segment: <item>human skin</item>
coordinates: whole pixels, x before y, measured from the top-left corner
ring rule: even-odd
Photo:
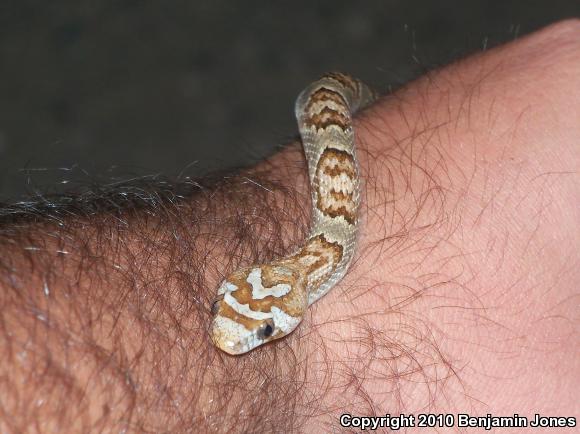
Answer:
[[[566,21],[430,73],[387,97],[357,117],[355,125],[364,187],[359,247],[348,275],[328,295],[311,307],[302,325],[289,337],[239,357],[225,355],[211,345],[207,331],[210,321],[209,307],[219,281],[238,266],[269,259],[289,251],[306,234],[309,210],[305,163],[298,145],[293,145],[224,185],[200,191],[190,201],[159,204],[155,210],[108,211],[23,223],[3,223],[1,244],[0,399],[0,431],[76,431],[120,429],[149,431],[336,432],[341,413],[364,415],[436,413],[469,413],[473,415],[578,416],[577,393],[580,388],[580,211],[578,203],[580,196],[580,22]]]
[[[359,256],[341,286],[313,308],[311,323],[331,354],[324,355],[340,368],[327,382],[350,385],[327,397],[328,405],[342,406],[340,412],[355,408],[362,414],[435,413],[469,413],[473,415],[527,415],[580,416],[578,404],[580,385],[580,181],[580,22],[570,21],[550,27],[515,42],[472,57],[430,74],[384,100],[360,119],[360,141],[365,144],[360,156],[364,178],[373,182],[367,186]]]

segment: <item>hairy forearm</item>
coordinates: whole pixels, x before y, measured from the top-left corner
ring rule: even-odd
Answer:
[[[577,194],[577,104],[578,30],[570,23],[434,72],[381,101],[357,120],[356,130],[364,182],[363,227],[355,264],[341,284],[311,309],[303,325],[288,338],[239,358],[228,357],[212,347],[207,335],[210,301],[221,278],[240,265],[266,261],[285,253],[302,239],[308,226],[309,200],[303,156],[297,146],[290,146],[256,168],[209,186],[183,185],[191,190],[185,199],[158,184],[149,190],[134,186],[118,192],[66,206],[48,207],[34,222],[29,208],[19,217],[4,218],[1,243],[2,328],[0,332],[3,424],[15,431],[36,426],[41,430],[108,428],[159,431],[208,430],[269,431],[318,429],[336,424],[341,412],[369,414],[428,411],[528,413],[550,409],[549,400],[536,401],[525,370],[530,363],[546,394],[563,393],[561,409],[571,411],[571,387],[558,389],[554,368],[570,387],[579,379],[571,344],[578,341],[577,286],[578,253],[577,210],[570,206]],[[497,387],[520,394],[493,394]]]
[[[260,385],[264,379],[252,375],[239,382],[235,379],[244,372],[259,372],[260,361],[250,358],[239,361],[226,360],[211,346],[206,333],[210,302],[221,274],[242,261],[262,260],[283,252],[293,235],[298,238],[306,226],[306,218],[296,219],[302,212],[295,194],[274,180],[267,168],[204,187],[188,186],[193,192],[187,200],[159,192],[159,184],[148,189],[131,185],[109,197],[108,208],[94,212],[94,199],[85,204],[79,197],[73,208],[62,199],[52,203],[50,216],[34,219],[28,209],[12,209],[4,218],[2,244],[2,330],[0,337],[2,364],[1,424],[17,432],[34,426],[43,431],[67,428],[85,432],[88,428],[101,429],[175,430],[244,424],[249,418],[255,426],[262,412],[270,419],[273,390]],[[267,373],[272,388],[280,388],[282,366],[271,359],[272,355],[262,361],[271,367]],[[261,390],[262,399],[252,403],[242,399],[243,388]],[[253,416],[239,415],[237,409]]]

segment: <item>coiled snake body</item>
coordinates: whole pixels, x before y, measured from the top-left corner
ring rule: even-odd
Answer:
[[[309,305],[321,298],[345,275],[354,253],[359,219],[360,187],[359,172],[355,150],[352,115],[373,100],[373,92],[360,81],[339,73],[329,73],[307,87],[297,98],[295,110],[308,166],[312,203],[312,219],[310,233],[304,245],[290,255],[270,263],[239,269],[226,278],[219,287],[216,300],[212,306],[213,321],[210,336],[217,347],[230,354],[243,354],[265,343],[285,336],[294,330],[301,321]]]

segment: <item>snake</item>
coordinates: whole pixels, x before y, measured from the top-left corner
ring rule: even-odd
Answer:
[[[300,324],[310,306],[330,291],[346,274],[355,252],[360,219],[361,185],[360,172],[355,149],[355,138],[352,119],[355,113],[375,100],[375,94],[366,84],[346,74],[335,72],[326,74],[306,87],[299,95],[295,104],[295,113],[307,164],[312,206],[310,229],[307,238],[301,246],[285,256],[268,263],[244,267],[233,272],[219,284],[216,297],[211,304],[210,337],[216,347],[231,355],[241,355],[274,340],[287,336]]]

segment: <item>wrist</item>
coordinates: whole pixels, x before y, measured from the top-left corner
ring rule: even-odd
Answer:
[[[577,66],[570,54],[571,29],[563,24],[440,70],[379,101],[356,120],[355,129],[364,189],[361,230],[356,256],[347,275],[329,294],[311,307],[303,324],[287,342],[303,351],[309,391],[317,398],[303,410],[322,415],[309,421],[314,426],[322,420],[336,422],[342,408],[353,414],[413,412],[427,407],[449,412],[527,414],[551,410],[551,400],[534,401],[541,389],[551,396],[558,393],[554,360],[564,360],[570,385],[576,381],[572,367],[574,356],[568,345],[548,344],[574,334],[572,307],[562,301],[572,296],[576,279],[568,266],[579,240],[566,234],[575,229],[574,216],[566,211],[578,193],[572,179],[564,174],[576,171],[578,155],[570,144],[578,131],[574,116],[559,116],[554,123],[552,107],[575,107],[574,71]],[[544,380],[534,385],[526,372],[531,363]],[[546,320],[546,312],[558,312],[560,320]],[[564,90],[552,84],[566,77]],[[495,393],[498,387],[508,389],[501,396]],[[531,348],[525,343],[530,339],[539,343]],[[546,56],[550,56],[552,67],[547,67]],[[446,398],[432,395],[435,389]],[[547,291],[557,283],[558,290]]]

